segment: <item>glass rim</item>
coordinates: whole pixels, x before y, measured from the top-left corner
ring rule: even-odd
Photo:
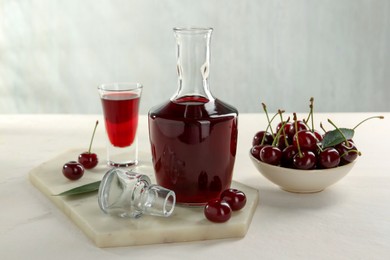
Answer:
[[[211,27],[174,27],[173,30],[174,32],[181,33],[198,34],[200,34],[209,33],[213,31],[213,28]]]
[[[137,82],[113,82],[109,83],[103,83],[97,86],[98,90],[107,91],[114,91],[118,92],[125,91],[129,91],[141,89],[143,88],[143,85],[141,83]]]

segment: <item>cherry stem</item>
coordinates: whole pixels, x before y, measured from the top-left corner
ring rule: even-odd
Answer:
[[[356,125],[353,129],[354,130],[363,123],[368,120],[376,118],[383,119],[384,119],[384,116],[373,116],[368,118],[367,118]]]
[[[309,120],[310,119],[311,119],[312,127],[311,127],[311,131],[314,132],[314,120],[313,115],[314,115],[313,111],[314,105],[314,99],[312,96],[310,99],[310,103],[309,108],[310,106],[310,111],[308,116],[306,120],[303,120],[306,125],[308,126],[307,123]],[[308,127],[309,128],[310,130],[310,127]]]
[[[88,153],[91,153],[91,149],[94,137],[98,123],[98,120],[97,120],[95,125],[92,137],[90,143]]]
[[[298,130],[297,123],[297,117],[295,111],[293,114],[293,118],[295,126],[295,135],[297,135],[297,144],[298,154],[301,159],[303,156],[303,155],[300,148],[299,139],[297,133],[298,133],[297,128]]]
[[[284,127],[281,129],[283,129],[284,141],[286,146],[287,146],[289,145],[287,139],[286,140],[286,135]],[[283,118],[282,113],[285,111],[281,110],[278,110],[278,114],[279,113],[282,124],[283,124]],[[284,126],[287,122],[289,122],[290,119],[289,116],[287,120],[285,124],[284,122]]]
[[[308,129],[310,129],[310,128],[306,120],[307,119],[304,119],[302,120],[304,124],[305,124]]]
[[[272,143],[272,146],[275,146],[277,141],[279,137],[287,122],[288,121],[284,122],[283,122],[282,126],[277,133]]]
[[[295,111],[293,114],[294,126],[295,132],[297,132],[297,127],[298,129],[297,124],[297,117]]]
[[[266,115],[269,126],[269,128],[271,132],[272,135],[274,135],[273,130],[271,126],[271,120],[270,122],[269,117],[265,103],[262,103],[263,109]]]
[[[317,148],[321,151],[319,152],[323,152],[324,150],[320,144],[318,142],[317,144]]]
[[[361,152],[357,150],[353,149],[354,150],[349,150],[345,152],[345,153],[340,156],[341,157],[343,157],[349,154],[350,153],[357,153],[359,157],[360,155],[361,157]]]
[[[329,119],[328,118],[328,122],[333,125],[336,129],[342,136],[344,139],[347,146],[349,147],[349,142],[345,136],[339,128]]]
[[[314,134],[314,111],[313,113],[314,107],[314,99],[315,98],[311,97],[310,102],[310,110],[311,120],[312,126],[311,130]]]
[[[266,130],[264,131],[267,132],[270,127],[270,125],[275,118],[278,114],[277,112],[271,119],[267,126]],[[262,138],[262,140],[260,144],[261,145],[263,145],[265,140],[265,135],[266,137],[265,133]]]
[[[327,132],[322,123],[321,121],[320,126],[320,128],[326,133]]]
[[[309,111],[309,114],[307,118],[302,121],[307,122],[308,122],[311,117],[311,113]]]

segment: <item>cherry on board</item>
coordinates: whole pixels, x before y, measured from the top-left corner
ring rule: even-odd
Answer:
[[[220,198],[228,203],[232,210],[232,211],[236,211],[242,209],[246,204],[246,197],[245,193],[239,190],[230,188],[231,189],[224,190],[221,194]]]
[[[75,161],[71,161],[69,162],[68,162],[63,165],[62,172],[65,177],[71,180],[76,180],[80,179],[83,175],[84,173],[84,169],[83,165]]]
[[[205,207],[204,210],[204,214],[208,220],[209,220],[216,223],[222,223],[227,221],[231,218],[231,214],[232,210],[227,202],[223,200],[218,198],[219,199],[214,199],[208,202]]]
[[[95,167],[98,163],[98,158],[97,154],[88,152],[83,152],[85,153],[81,153],[78,157],[78,162],[82,164],[83,165],[85,169],[91,169]]]
[[[97,154],[93,153],[91,153],[91,148],[95,133],[98,123],[98,121],[97,120],[95,126],[90,143],[89,150],[86,152],[81,153],[78,157],[78,162],[82,164],[83,165],[85,169],[91,169],[95,167],[98,163],[98,158]]]

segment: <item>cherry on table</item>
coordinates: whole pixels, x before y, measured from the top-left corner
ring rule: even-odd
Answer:
[[[98,157],[95,153],[91,153],[91,148],[95,133],[98,123],[98,121],[96,121],[96,122],[92,136],[89,147],[89,149],[87,152],[81,153],[78,157],[78,162],[82,164],[86,169],[91,169],[95,167],[98,163]]]
[[[245,193],[239,190],[230,188],[231,189],[224,190],[221,194],[220,198],[228,203],[232,210],[232,211],[236,211],[242,209],[246,204],[246,197]]]
[[[65,177],[71,180],[76,180],[80,179],[83,175],[84,173],[84,169],[83,165],[75,161],[71,161],[69,162],[68,162],[63,165],[62,172]]]
[[[207,203],[204,209],[204,214],[208,220],[213,221],[211,222],[222,223],[227,221],[230,219],[232,210],[227,202],[221,199],[213,199]]]

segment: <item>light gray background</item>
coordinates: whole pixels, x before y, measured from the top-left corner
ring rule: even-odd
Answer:
[[[101,109],[96,87],[100,82],[125,81],[139,81],[145,86],[141,104],[141,113],[145,114],[152,106],[170,98],[175,91],[177,85],[175,46],[172,30],[174,26],[213,26],[210,86],[214,95],[238,108],[240,112],[261,112],[261,102],[265,102],[271,111],[283,108],[290,112],[303,112],[308,110],[309,99],[312,95],[316,101],[316,111],[324,112],[361,111],[390,111],[390,1],[382,0],[267,0],[196,0],[144,0],[140,1],[110,0],[0,0],[0,113],[100,113]]]

